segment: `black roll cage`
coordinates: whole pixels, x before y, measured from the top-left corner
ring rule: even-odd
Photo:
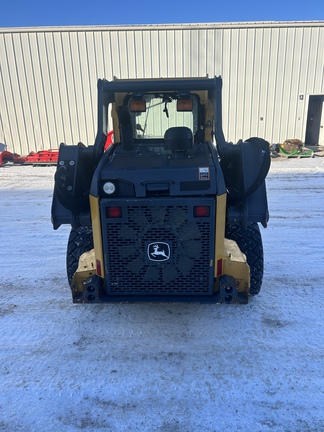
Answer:
[[[160,92],[173,93],[190,92],[208,90],[208,98],[214,103],[214,119],[212,128],[215,139],[218,152],[220,157],[225,156],[228,151],[222,128],[222,99],[221,95],[222,89],[222,77],[215,77],[213,78],[175,78],[139,80],[119,80],[115,78],[112,82],[104,79],[99,79],[97,84],[98,90],[98,127],[94,147],[94,160],[99,160],[103,152],[103,143],[104,139],[103,135],[107,134],[107,127],[106,120],[108,117],[108,108],[109,104],[115,102],[115,93],[137,93]]]

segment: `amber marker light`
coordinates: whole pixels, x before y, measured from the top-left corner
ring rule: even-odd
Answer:
[[[146,102],[143,98],[142,100],[131,100],[129,105],[131,113],[132,112],[145,112],[146,110]]]
[[[181,112],[184,111],[192,111],[193,109],[193,100],[191,99],[178,99],[177,102],[177,111]]]

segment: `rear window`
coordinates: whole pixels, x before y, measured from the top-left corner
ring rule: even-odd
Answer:
[[[193,103],[193,111],[177,111],[177,99],[172,95],[158,95],[146,94],[143,98],[146,103],[146,112],[131,112],[131,117],[134,134],[134,138],[141,139],[148,139],[163,138],[166,130],[171,127],[181,126],[185,126],[191,129],[194,135],[197,131],[198,124],[197,105],[198,105],[196,97],[191,96]]]

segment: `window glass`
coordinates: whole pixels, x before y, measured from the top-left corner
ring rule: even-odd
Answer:
[[[171,127],[181,126],[185,126],[191,129],[194,135],[196,133],[198,120],[197,119],[197,102],[196,98],[193,98],[193,112],[177,112],[177,100],[170,97],[165,101],[166,98],[161,96],[146,94],[144,97],[146,101],[146,112],[132,112],[131,116],[134,134],[134,138],[143,139],[163,138],[166,130]]]

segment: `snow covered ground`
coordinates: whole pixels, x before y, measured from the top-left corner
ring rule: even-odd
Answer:
[[[7,432],[52,431],[143,431],[174,432],[292,431],[309,432],[324,431],[324,341],[323,318],[324,240],[324,158],[273,161],[267,184],[271,218],[267,229],[262,229],[265,255],[264,283],[260,294],[247,305],[141,304],[73,305],[65,274],[65,252],[69,228],[65,226],[53,232],[50,220],[50,211],[54,168],[6,166],[0,168],[1,241],[0,260],[1,287],[0,322],[0,429]]]

